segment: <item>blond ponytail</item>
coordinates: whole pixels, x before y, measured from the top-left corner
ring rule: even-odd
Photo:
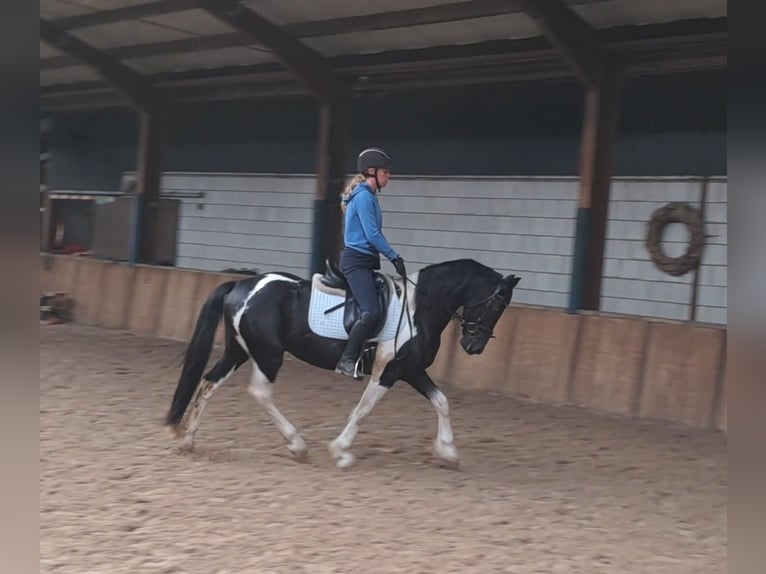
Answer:
[[[366,179],[364,175],[360,174],[356,174],[350,181],[341,195],[341,207],[344,214],[347,206],[343,199],[347,198],[356,187],[362,182]]]

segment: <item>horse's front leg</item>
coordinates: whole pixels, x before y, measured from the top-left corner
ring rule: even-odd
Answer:
[[[455,468],[459,467],[460,461],[454,442],[454,438],[449,415],[449,403],[444,393],[436,385],[424,370],[415,374],[411,374],[401,377],[432,403],[438,417],[438,430],[434,445],[435,453],[450,467]]]
[[[346,468],[352,465],[354,461],[354,457],[349,451],[359,429],[360,424],[386,392],[390,389],[390,385],[384,386],[374,372],[373,373],[360,400],[349,416],[346,426],[336,439],[330,443],[329,450],[338,468]]]

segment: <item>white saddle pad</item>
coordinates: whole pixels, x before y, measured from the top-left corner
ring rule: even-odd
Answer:
[[[310,329],[316,334],[323,337],[344,340],[349,339],[343,324],[345,291],[326,287],[320,282],[321,274],[315,274],[312,278],[312,288],[309,307],[309,315],[308,320]],[[396,336],[397,326],[401,316],[402,308],[401,298],[397,296],[392,280],[388,276],[387,279],[391,293],[389,305],[386,311],[386,322],[378,334],[368,340],[381,342],[391,340]],[[325,310],[341,305],[332,312],[325,314]]]

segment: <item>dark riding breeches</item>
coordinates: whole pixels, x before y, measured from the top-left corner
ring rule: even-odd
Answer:
[[[370,256],[346,247],[341,254],[340,261],[340,268],[350,287],[353,297],[359,305],[361,312],[368,312],[370,324],[376,324],[380,318],[382,311],[380,307],[373,275],[373,271],[380,268],[380,262],[378,257]]]

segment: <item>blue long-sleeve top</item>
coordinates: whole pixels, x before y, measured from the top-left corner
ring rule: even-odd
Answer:
[[[364,253],[375,256],[381,253],[392,262],[398,255],[388,242],[382,232],[382,213],[376,193],[366,182],[361,182],[348,196],[343,199],[346,205],[344,241],[345,245]]]

